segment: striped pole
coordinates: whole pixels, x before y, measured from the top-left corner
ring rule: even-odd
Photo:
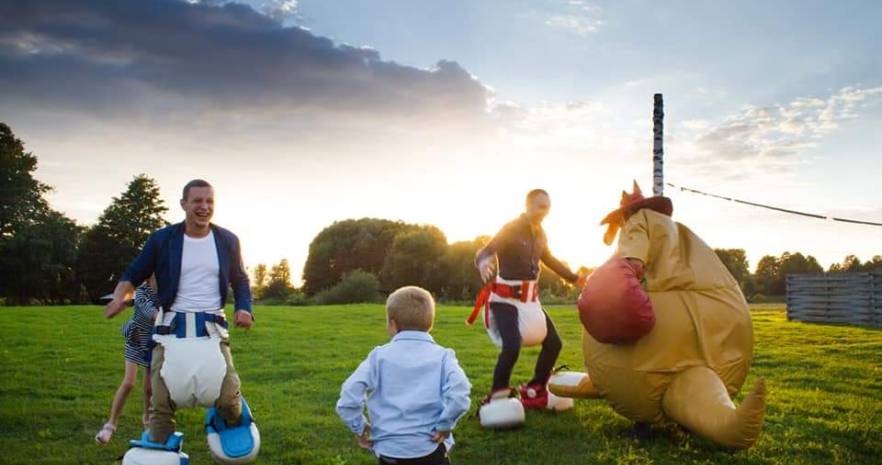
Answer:
[[[653,133],[654,137],[653,148],[653,196],[662,196],[664,184],[663,175],[663,121],[664,115],[662,94],[656,93],[654,97],[653,122]]]

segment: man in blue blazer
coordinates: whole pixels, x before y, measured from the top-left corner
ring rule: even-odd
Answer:
[[[232,362],[224,312],[228,288],[232,287],[235,303],[235,325],[247,329],[253,325],[252,304],[249,280],[242,262],[239,240],[232,232],[211,223],[214,206],[213,188],[208,182],[198,179],[189,182],[184,188],[180,204],[186,215],[184,222],[172,225],[154,232],[148,239],[141,252],[127,268],[115,289],[112,301],[106,306],[105,314],[109,319],[121,312],[136,287],[151,275],[155,274],[163,319],[156,324],[155,333],[163,336],[174,335],[179,338],[213,336],[221,339],[219,347],[226,367],[215,403],[218,413],[230,426],[238,424],[242,415],[240,381]],[[159,343],[153,350],[151,363],[152,399],[149,431],[151,441],[162,443],[175,431],[175,409],[180,406],[172,398],[179,384],[187,385],[187,381],[179,379],[164,379],[161,375],[166,349]],[[175,370],[167,370],[166,377],[174,377]]]

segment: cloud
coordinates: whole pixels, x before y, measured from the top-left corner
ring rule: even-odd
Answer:
[[[147,108],[149,113],[236,111],[291,114],[309,113],[310,117],[350,115],[409,119],[413,117],[483,119],[490,90],[456,62],[442,59],[431,69],[421,69],[383,60],[375,49],[338,44],[298,27],[286,27],[272,17],[243,4],[216,2],[191,3],[173,0],[107,2],[103,0],[51,0],[36,2],[13,0],[0,3],[0,91],[5,101],[1,106],[43,107],[56,111],[68,108],[104,116],[122,110],[129,114]],[[296,1],[264,2],[272,15],[295,11]]]
[[[806,154],[824,138],[838,128],[843,121],[856,118],[861,108],[882,98],[882,87],[867,88],[854,86],[844,87],[825,98],[811,97],[799,97],[786,104],[763,106],[748,105],[714,125],[710,125],[705,121],[689,121],[682,123],[685,129],[694,131],[694,137],[690,143],[693,152],[691,160],[685,160],[702,173],[727,172],[734,176],[751,174],[743,169],[761,165],[765,170],[778,168],[785,169],[806,162]]]
[[[550,27],[564,29],[581,36],[585,36],[595,32],[606,23],[600,17],[601,11],[600,7],[588,3],[582,0],[569,0],[562,12],[548,16],[544,23]]]

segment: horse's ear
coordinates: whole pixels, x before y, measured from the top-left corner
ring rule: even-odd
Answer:
[[[638,194],[642,195],[641,189],[640,188],[636,180],[633,180],[633,194]]]
[[[621,196],[620,202],[620,206],[624,206],[628,204],[630,198],[629,194],[625,191],[623,189]]]

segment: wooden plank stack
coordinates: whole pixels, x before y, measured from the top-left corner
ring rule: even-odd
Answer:
[[[882,272],[861,272],[857,273],[802,274],[788,275],[786,279],[787,307],[787,319],[808,322],[846,324],[875,327],[882,327]]]

